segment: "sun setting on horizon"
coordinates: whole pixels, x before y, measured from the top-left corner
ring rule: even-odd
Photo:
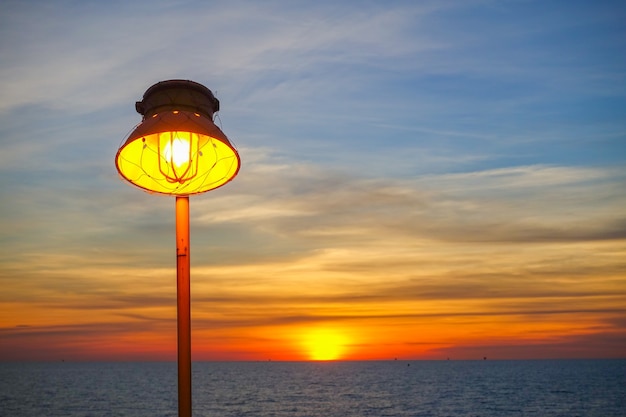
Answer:
[[[323,328],[318,328],[312,329],[304,333],[303,338],[303,343],[306,354],[310,360],[317,361],[322,361],[339,360],[345,357],[349,341],[347,336],[342,332],[336,329]]]

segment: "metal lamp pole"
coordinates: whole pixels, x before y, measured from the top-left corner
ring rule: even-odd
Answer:
[[[191,417],[191,327],[190,298],[190,248],[189,239],[190,232],[189,221],[189,196],[176,196],[176,244],[177,266],[177,324],[178,346],[178,379],[179,417]]]

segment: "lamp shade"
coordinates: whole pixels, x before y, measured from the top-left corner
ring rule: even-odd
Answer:
[[[219,103],[209,89],[195,82],[183,80],[171,80],[158,83],[149,88],[144,95],[143,101],[136,103],[136,110],[143,115],[143,120],[131,133],[119,149],[116,156],[116,167],[121,176],[132,184],[149,192],[173,195],[187,195],[201,193],[220,187],[236,176],[240,167],[239,155],[224,133],[212,122],[213,113],[219,109]]]

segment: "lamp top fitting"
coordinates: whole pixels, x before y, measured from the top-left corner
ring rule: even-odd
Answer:
[[[208,88],[198,83],[187,80],[168,80],[154,84],[144,93],[142,101],[136,102],[135,108],[138,113],[142,115],[144,119],[160,112],[169,110],[188,111],[201,114],[213,121],[213,114],[219,110],[219,101]]]

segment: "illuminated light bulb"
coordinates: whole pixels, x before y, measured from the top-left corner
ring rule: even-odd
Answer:
[[[159,134],[159,171],[169,183],[177,183],[182,184],[192,179],[197,175],[198,167],[199,138],[197,134],[188,132],[178,131],[170,131]]]
[[[179,137],[175,137],[172,141],[168,141],[165,146],[163,152],[164,159],[169,163],[173,162],[174,165],[178,168],[190,162],[190,144],[188,140],[182,139]]]

